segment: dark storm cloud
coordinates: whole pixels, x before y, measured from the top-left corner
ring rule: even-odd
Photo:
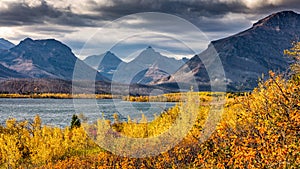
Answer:
[[[282,2],[272,3],[267,0],[263,0],[253,8],[248,7],[243,1],[234,1],[206,0],[154,0],[150,1],[144,0],[112,0],[114,5],[101,7],[96,6],[92,9],[103,13],[102,17],[106,19],[111,20],[131,14],[142,12],[162,12],[176,15],[185,19],[196,25],[203,31],[216,32],[236,32],[246,28],[252,25],[252,21],[254,21],[265,17],[271,13],[289,9],[297,11],[300,7],[299,0],[283,0]],[[229,14],[241,14],[241,18],[223,18]],[[154,18],[158,20],[160,18]]]
[[[39,24],[44,23],[46,18],[57,17],[62,13],[50,7],[45,3],[41,3],[41,5],[36,7],[31,7],[24,3],[10,3],[8,7],[8,9],[0,11],[0,22],[1,26],[9,26],[26,25]]]
[[[142,12],[162,12],[176,15],[185,18],[198,26],[202,26],[206,30],[210,29],[210,25],[213,25],[215,30],[215,25],[218,18],[222,18],[227,14],[231,13],[246,14],[263,14],[272,12],[275,10],[279,10],[289,8],[295,9],[296,8],[300,8],[300,3],[296,0],[287,0],[283,3],[275,4],[268,4],[252,9],[248,8],[242,1],[198,0],[193,0],[189,1],[185,0],[112,0],[109,2],[113,5],[98,5],[95,1],[89,0],[84,2],[91,8],[85,9],[94,14],[77,14],[72,9],[72,4],[62,9],[55,8],[47,3],[45,0],[41,0],[40,5],[32,7],[25,3],[16,2],[8,4],[8,9],[0,11],[0,26],[32,25],[37,24],[54,24],[72,26],[87,26],[92,27],[101,25],[101,21],[110,21],[126,15]],[[231,25],[225,23],[219,22],[220,27],[226,28]],[[211,21],[207,21],[202,17],[211,19]]]
[[[130,0],[126,1],[122,0],[113,0],[114,5],[110,6],[98,7],[96,6],[92,9],[96,11],[101,11],[103,14],[103,18],[110,19],[115,19],[119,17],[131,14],[142,12],[163,12],[180,16],[186,18],[203,16],[210,17],[221,17],[229,12],[240,13],[246,12],[248,10],[246,6],[242,3],[238,2],[224,2],[203,0],[191,1],[185,1],[163,0],[148,0],[150,1],[142,0]]]
[[[8,9],[2,10],[0,12],[0,26],[13,26],[28,25],[53,24],[63,25],[78,26],[92,26],[94,25],[93,21],[95,17],[88,15],[79,15],[71,12],[70,8],[61,9],[57,9],[50,5],[48,5],[46,1],[41,1],[40,5],[32,7],[25,3],[18,3],[14,2],[8,4]]]

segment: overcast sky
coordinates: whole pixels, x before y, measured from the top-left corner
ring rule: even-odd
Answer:
[[[177,57],[190,56],[201,51],[207,47],[209,41],[219,39],[239,32],[251,27],[254,22],[272,13],[284,10],[293,10],[298,13],[300,12],[300,0],[189,0],[81,0],[0,0],[0,37],[4,38],[16,44],[21,40],[27,37],[34,39],[43,39],[54,38],[66,44],[71,47],[74,53],[81,58],[93,54],[100,54],[107,50],[111,50],[121,57],[131,57],[139,51],[150,45],[164,54]]]

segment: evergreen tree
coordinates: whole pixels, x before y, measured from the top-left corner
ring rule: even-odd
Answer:
[[[74,114],[72,117],[71,125],[71,129],[76,128],[81,126],[81,124],[80,120],[77,115]]]

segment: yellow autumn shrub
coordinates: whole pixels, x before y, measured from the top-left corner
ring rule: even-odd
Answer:
[[[0,156],[1,158],[0,163],[2,166],[15,168],[15,167],[24,165],[28,166],[37,166],[54,161],[68,157],[72,153],[77,150],[81,150],[89,147],[91,143],[86,133],[82,127],[70,129],[68,127],[63,129],[56,127],[42,126],[40,117],[37,115],[32,123],[25,121],[17,122],[16,119],[8,119],[6,123],[6,127],[0,127]]]

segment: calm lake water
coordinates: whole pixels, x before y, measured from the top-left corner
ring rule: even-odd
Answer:
[[[127,120],[127,116],[130,115],[131,119],[135,119],[139,120],[141,116],[143,112],[149,121],[153,120],[154,114],[159,115],[162,111],[171,107],[175,105],[175,103],[153,102],[137,103],[139,102],[130,102],[119,100],[113,99],[115,100],[85,99],[12,99],[0,98],[0,124],[3,125],[5,124],[5,120],[9,118],[15,118],[18,120],[32,120],[36,114],[39,114],[43,122],[43,124],[61,127],[69,126],[73,114],[83,113],[85,117],[87,117],[89,122],[93,122],[97,119],[104,117],[104,118],[112,120],[114,112],[118,114],[121,121]]]

